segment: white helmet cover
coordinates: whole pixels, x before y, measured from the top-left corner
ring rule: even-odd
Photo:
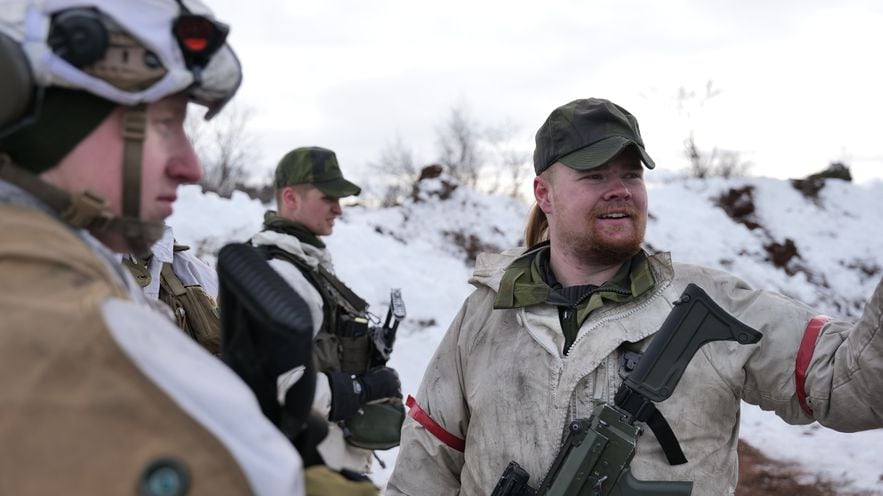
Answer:
[[[198,76],[188,67],[178,41],[172,33],[172,25],[179,16],[186,13],[214,19],[210,10],[199,0],[145,0],[4,0],[0,15],[0,31],[19,43],[29,61],[35,82],[39,87],[55,86],[83,90],[122,105],[133,106],[142,103],[151,103],[180,92],[187,91],[191,100],[208,108],[207,119],[216,114],[235,93],[241,81],[241,67],[232,49],[225,43],[215,52]],[[72,65],[55,53],[47,43],[53,14],[75,8],[91,8],[110,19],[145,48],[156,55],[166,72],[164,76],[146,88],[128,92]],[[182,4],[190,12],[182,12]]]

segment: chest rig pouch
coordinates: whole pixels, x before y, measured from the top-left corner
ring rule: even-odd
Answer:
[[[216,356],[220,355],[220,323],[217,303],[214,298],[204,291],[203,287],[196,285],[185,285],[173,270],[172,264],[163,262],[160,273],[160,282],[159,299],[171,309],[177,324],[183,331],[209,352]],[[142,288],[149,285],[152,278],[147,268],[147,262],[124,257],[123,265],[130,270],[136,281]],[[188,246],[175,244],[173,248],[175,252],[188,250]]]
[[[323,318],[322,325],[314,340],[314,350],[320,372],[345,372],[357,375],[363,374],[374,365],[372,361],[375,354],[372,341],[367,302],[357,295],[333,274],[320,265],[314,268],[290,253],[272,245],[265,245],[258,248],[266,253],[267,257],[283,259],[295,265],[319,293],[323,301]],[[401,427],[405,417],[404,407],[401,400],[396,398],[368,404],[353,416],[339,423],[348,444],[364,449],[385,450],[399,445]]]

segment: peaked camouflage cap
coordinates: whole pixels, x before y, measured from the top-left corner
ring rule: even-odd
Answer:
[[[581,170],[589,170],[605,164],[628,146],[634,146],[640,154],[643,162],[650,170],[656,165],[645,150],[636,118],[625,109],[605,99],[590,98],[575,100],[559,107],[552,112],[536,134],[536,146],[534,154],[534,165],[537,176],[559,160],[570,168]]]
[[[293,150],[288,153],[280,160],[275,171],[275,184],[276,189],[299,184],[312,184],[325,194],[336,198],[357,195],[361,192],[361,188],[343,177],[335,153],[331,150],[319,147],[302,147]]]

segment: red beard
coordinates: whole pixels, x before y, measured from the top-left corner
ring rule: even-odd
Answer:
[[[634,256],[639,251],[644,238],[646,226],[646,215],[639,211],[630,203],[614,205],[593,208],[586,217],[586,222],[575,229],[570,226],[558,231],[562,233],[561,239],[568,249],[580,258],[595,264],[611,264],[622,263]],[[603,222],[598,216],[612,212],[625,213],[628,217],[622,226],[610,226],[598,225]]]

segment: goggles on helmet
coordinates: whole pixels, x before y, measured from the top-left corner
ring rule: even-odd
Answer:
[[[233,97],[241,82],[241,67],[232,49],[226,44],[227,26],[214,20],[209,10],[198,0],[163,1],[115,0],[8,0],[0,16],[0,31],[17,42],[27,58],[35,87],[57,86],[86,91],[107,100],[127,106],[153,102],[184,91],[192,101],[207,107],[206,119],[211,118]]]

